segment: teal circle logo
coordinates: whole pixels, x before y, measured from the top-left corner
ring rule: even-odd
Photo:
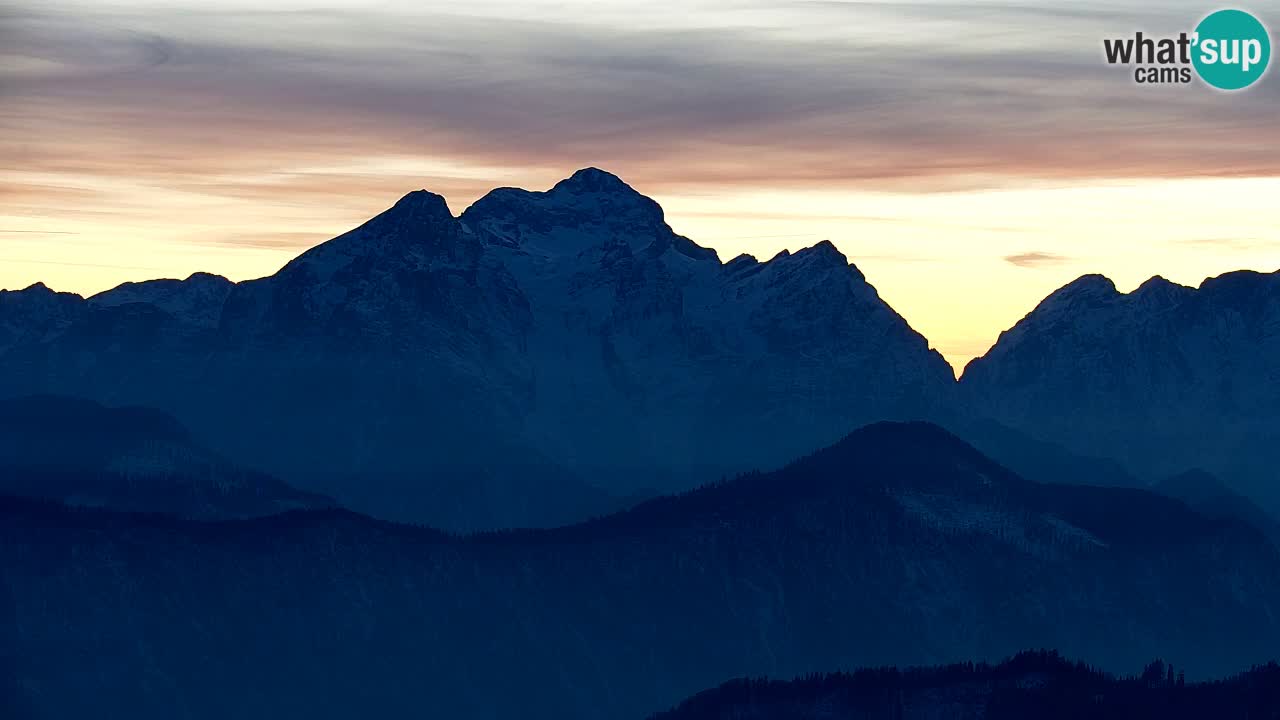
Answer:
[[[1202,79],[1215,88],[1231,91],[1246,88],[1258,81],[1267,69],[1271,52],[1270,36],[1265,26],[1251,14],[1234,8],[1214,12],[1203,19],[1197,26],[1193,64]]]

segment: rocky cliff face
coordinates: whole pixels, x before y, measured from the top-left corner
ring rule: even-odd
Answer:
[[[587,168],[542,194],[501,188],[464,212],[461,222],[484,238],[515,276],[535,316],[528,354],[538,372],[526,426],[541,446],[556,447],[586,472],[638,470],[636,482],[677,486],[733,470],[772,466],[871,420],[925,416],[948,403],[952,383],[944,360],[881,300],[859,272],[828,242],[762,263],[746,255],[724,265],[712,251],[670,231],[659,206],[607,173]],[[622,456],[643,460],[632,467],[616,461]]]

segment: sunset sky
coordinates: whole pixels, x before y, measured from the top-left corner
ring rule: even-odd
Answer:
[[[672,228],[728,258],[745,251],[763,258],[830,239],[856,263],[887,300],[960,367],[1055,288],[1084,273],[1102,272],[1127,291],[1156,273],[1189,286],[1227,270],[1280,268],[1280,83],[1274,70],[1247,92],[1228,94],[1193,85],[1139,86],[1128,70],[1103,63],[1102,38],[1189,31],[1214,6],[1185,0],[1112,2],[1015,0],[632,2],[256,2],[0,2],[0,288],[18,289],[36,282],[86,295],[127,281],[211,271],[239,280],[270,274],[302,250],[351,228],[417,187],[442,193],[456,214],[495,185],[544,189],[584,165],[608,169],[663,205]],[[1251,9],[1274,30],[1280,26],[1280,5],[1259,2]]]

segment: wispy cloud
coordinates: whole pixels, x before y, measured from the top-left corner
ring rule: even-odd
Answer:
[[[0,234],[37,235],[74,235],[79,233],[67,231],[33,230],[9,229],[0,229]]]
[[[1011,255],[1004,257],[1005,261],[1018,267],[1031,268],[1049,265],[1054,265],[1069,261],[1071,259],[1064,256],[1052,253],[1037,251]]]
[[[314,232],[281,232],[254,233],[250,235],[236,234],[232,235],[220,234],[211,234],[206,237],[191,238],[192,243],[207,243],[213,245],[227,245],[246,248],[278,249],[300,252],[328,240],[334,233]]]
[[[0,261],[8,263],[16,263],[65,267],[100,268],[151,271],[157,269],[149,266],[136,265],[63,261],[10,257],[0,257]]]
[[[471,15],[409,10],[280,12],[90,9],[59,15],[29,7],[8,17],[1,146],[11,166],[37,172],[113,177],[219,193],[290,197],[337,188],[331,176],[320,186],[293,175],[278,183],[257,182],[309,165],[349,157],[423,157],[560,174],[567,168],[602,163],[654,191],[722,185],[825,186],[930,190],[996,186],[1042,179],[1275,175],[1280,172],[1280,93],[1275,82],[1230,99],[1192,86],[1139,90],[1125,74],[1100,62],[1101,38],[1146,23],[1169,23],[1170,10],[1094,5],[1063,12],[1038,3],[800,3],[774,13],[748,3],[701,14],[686,26],[656,25],[613,5],[590,24],[561,12],[542,17],[513,5],[484,4]],[[479,191],[480,183],[443,177],[443,181]],[[359,190],[370,178],[351,177]]]

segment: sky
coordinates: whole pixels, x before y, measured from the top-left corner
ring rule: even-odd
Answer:
[[[418,187],[444,194],[455,214],[496,185],[544,189],[586,165],[607,169],[662,204],[671,227],[728,259],[745,251],[763,259],[830,239],[859,267],[884,298],[959,369],[1053,290],[1084,273],[1104,273],[1127,291],[1155,274],[1189,285],[1235,269],[1275,270],[1280,267],[1280,85],[1274,70],[1244,93],[1223,93],[1201,85],[1140,86],[1129,71],[1103,62],[1103,38],[1188,31],[1215,6],[1181,0],[1103,2],[1020,0],[856,0],[629,2],[563,0],[438,2],[106,0],[81,3],[0,0],[0,288],[18,289],[39,281],[56,289],[91,294],[127,281],[211,271],[239,280],[270,274],[302,250],[348,230]],[[1248,7],[1273,29],[1280,27],[1280,1]]]

